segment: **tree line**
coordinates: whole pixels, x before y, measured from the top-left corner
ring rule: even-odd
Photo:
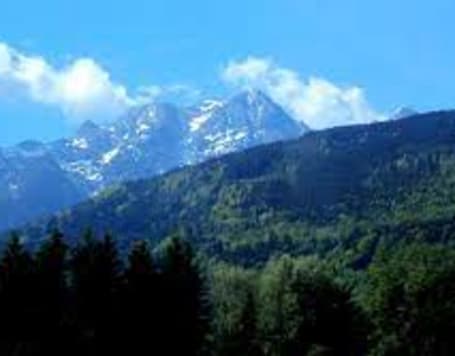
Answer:
[[[455,251],[438,245],[410,244],[389,250],[380,248],[372,263],[365,270],[357,271],[338,266],[336,261],[321,260],[313,256],[296,258],[285,255],[274,257],[262,268],[246,268],[205,258],[196,253],[188,242],[177,237],[169,238],[161,248],[153,251],[147,241],[134,242],[126,257],[120,253],[113,238],[109,234],[97,239],[88,231],[75,246],[68,246],[63,235],[56,231],[35,251],[28,250],[17,235],[12,236],[5,248],[0,260],[0,355],[185,355],[248,356],[325,355],[454,355],[455,349]]]

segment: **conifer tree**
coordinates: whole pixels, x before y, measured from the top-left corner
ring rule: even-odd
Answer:
[[[105,235],[103,240],[97,241],[89,230],[84,237],[84,241],[74,249],[72,261],[72,278],[77,314],[80,325],[86,338],[86,344],[90,351],[88,352],[109,353],[110,349],[116,350],[114,343],[117,339],[114,333],[118,332],[118,326],[119,322],[117,305],[122,279],[121,263],[115,243],[110,235]]]
[[[162,300],[161,296],[163,292],[161,285],[161,279],[155,268],[149,246],[146,241],[140,241],[134,244],[128,257],[128,266],[126,272],[126,279],[127,285],[126,292],[122,299],[122,311],[125,334],[123,336],[125,339],[124,349],[133,355],[149,354],[151,345],[153,343],[153,350],[158,354],[165,354],[163,349],[165,346],[162,342],[162,328],[163,321],[166,316],[162,309]]]
[[[164,265],[165,293],[165,298],[167,317],[166,319],[167,339],[169,347],[169,354],[183,354],[191,356],[197,354],[201,347],[205,333],[207,329],[207,323],[205,306],[205,293],[204,284],[197,266],[192,248],[189,243],[178,238],[172,238],[167,246]]]
[[[35,293],[34,279],[35,275],[35,269],[34,262],[31,255],[25,249],[18,235],[13,234],[4,251],[0,264],[0,281],[1,285],[0,298],[0,314],[1,316],[0,339],[1,354],[26,354],[27,350],[33,349],[36,342],[34,331],[38,326],[37,309],[36,300],[30,297]]]
[[[40,328],[35,332],[40,336],[42,347],[42,351],[49,355],[59,355],[67,349],[69,341],[67,337],[72,337],[64,333],[63,327],[65,320],[64,320],[68,303],[67,278],[66,269],[68,248],[63,240],[63,236],[59,231],[54,231],[48,240],[43,243],[36,257],[37,269],[36,282],[37,288],[34,294],[39,306]]]
[[[62,311],[63,305],[66,300],[67,284],[67,275],[66,271],[68,247],[63,240],[63,235],[58,231],[54,231],[48,241],[44,242],[36,256],[37,270],[37,277],[41,288],[39,292],[45,304],[46,312],[50,319],[55,320]]]

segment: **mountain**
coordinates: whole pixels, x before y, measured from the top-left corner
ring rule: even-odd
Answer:
[[[154,175],[184,164],[184,143],[186,118],[180,109],[170,104],[156,103],[133,109],[126,115],[110,125],[98,126],[91,122],[84,123],[75,137],[58,141],[50,145],[50,150],[63,169],[68,172],[78,184],[86,187],[89,193],[93,193],[113,183],[125,180]]]
[[[273,254],[283,252],[293,254],[333,254],[342,249],[353,263],[361,264],[380,243],[401,241],[405,239],[453,242],[455,237],[455,111],[424,114],[401,120],[311,132],[296,140],[274,143],[213,159],[196,166],[185,167],[156,178],[125,183],[104,191],[93,198],[50,219],[24,228],[23,233],[30,243],[45,235],[49,229],[61,228],[72,242],[89,226],[99,233],[112,230],[124,248],[137,238],[150,238],[155,245],[176,231],[183,231],[196,245],[209,254],[238,262],[264,261]]]
[[[13,149],[6,149],[0,150],[0,210],[2,217],[1,227],[13,226],[19,222],[28,220],[38,215],[58,210],[63,205],[67,206],[84,198],[86,194],[73,183],[71,178],[60,166],[43,144],[35,141],[28,141],[22,143]]]
[[[190,123],[190,145],[194,149],[192,163],[231,152],[243,150],[258,145],[297,137],[308,130],[305,124],[301,124],[290,118],[284,110],[273,102],[263,92],[250,90],[234,97],[227,103],[218,102],[213,100],[204,102],[203,105],[194,110],[189,109]]]
[[[43,214],[53,213],[95,195],[110,185],[130,180],[151,177],[182,166],[193,164],[228,153],[271,142],[295,138],[308,130],[305,125],[294,120],[261,91],[246,91],[226,100],[204,100],[201,104],[191,107],[180,107],[167,103],[154,103],[134,108],[114,122],[100,125],[87,120],[74,136],[46,144],[35,142],[27,142],[0,152],[0,182],[4,183],[0,189],[0,213],[7,218],[0,221],[0,229],[10,228]]]

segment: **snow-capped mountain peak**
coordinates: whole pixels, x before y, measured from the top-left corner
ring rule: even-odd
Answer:
[[[217,101],[209,101],[209,105],[203,103],[199,108],[191,112],[190,126],[192,150],[196,161],[223,154],[274,141],[287,139],[295,137],[307,130],[294,120],[260,90],[249,90],[240,93],[223,102]]]
[[[76,137],[70,141],[69,144],[76,149],[84,150],[88,149],[89,145],[87,139],[83,137]]]
[[[48,172],[54,176],[53,199],[57,205],[49,205],[60,209],[96,193],[110,185],[122,181],[150,177],[188,164],[192,164],[227,153],[274,141],[294,138],[306,131],[305,127],[291,118],[286,112],[263,93],[256,90],[248,90],[225,100],[206,99],[191,108],[182,108],[172,104],[156,102],[133,108],[114,122],[99,124],[89,121],[83,123],[74,136],[46,144],[30,141],[0,152],[0,180],[7,191],[0,191],[11,199],[28,198],[21,196],[27,187]],[[29,174],[29,167],[33,167],[33,174]],[[35,212],[43,212],[38,206]],[[33,216],[33,208],[29,212]],[[13,220],[7,224],[14,224]]]
[[[211,99],[205,99],[197,108],[192,108],[188,110],[189,121],[189,129],[191,133],[197,131],[212,118],[215,112],[223,107],[226,104],[222,101]]]
[[[202,102],[200,107],[199,107],[201,112],[209,112],[222,107],[224,104],[224,102],[219,100],[209,99],[207,99]]]
[[[144,177],[159,173],[186,164],[196,163],[211,157],[274,141],[293,138],[306,131],[306,127],[294,120],[281,108],[262,92],[257,90],[247,90],[225,100],[207,99],[190,108],[180,108],[172,104],[156,102],[132,109],[116,122],[105,125],[97,125],[91,122],[84,123],[75,138],[69,139],[66,144],[71,148],[60,152],[56,156],[68,172],[88,182],[88,186],[96,186],[96,190],[119,180]]]

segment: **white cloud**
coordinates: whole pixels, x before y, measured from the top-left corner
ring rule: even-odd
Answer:
[[[102,120],[111,118],[121,113],[129,107],[135,104],[135,100],[129,97],[125,87],[112,81],[108,72],[92,59],[88,58],[78,58],[62,68],[56,68],[51,65],[42,57],[26,55],[0,42],[0,86],[9,90],[0,90],[2,94],[14,95],[18,94],[27,96],[34,102],[58,107],[68,117],[75,120],[83,120],[88,118]]]
[[[172,100],[188,103],[198,100],[201,96],[201,92],[188,85],[180,84],[165,86],[154,85],[141,87],[135,91],[134,95],[130,95],[126,87],[112,80],[110,73],[91,58],[78,58],[61,67],[54,66],[41,56],[25,54],[0,41],[0,96],[10,96],[21,95],[37,103],[56,107],[62,111],[67,118],[77,121],[89,119],[94,120],[108,120],[116,117],[132,106],[144,104],[157,99]],[[321,78],[302,79],[297,72],[277,66],[272,60],[261,58],[249,57],[242,61],[228,63],[222,74],[225,81],[236,86],[255,87],[263,90],[293,115],[315,129],[383,120],[383,116],[374,111],[366,100],[363,90],[357,87],[341,87]]]
[[[378,113],[369,105],[361,88],[357,87],[340,87],[322,78],[311,77],[305,81],[295,71],[277,66],[272,60],[263,58],[249,57],[242,61],[232,61],[222,70],[222,79],[226,82],[236,86],[257,88],[262,90],[299,120],[303,121],[313,129],[322,129],[331,127],[371,122],[385,120],[384,116]]]
[[[53,66],[43,57],[25,54],[0,41],[0,96],[24,95],[34,102],[56,107],[62,111],[66,117],[75,121],[82,121],[88,119],[99,121],[113,119],[124,113],[129,107],[146,104],[153,100],[170,98],[187,102],[196,100],[202,94],[193,87],[183,84],[176,84],[165,86],[152,85],[140,87],[131,96],[128,92],[126,87],[112,80],[109,72],[91,58],[79,58],[60,68]]]

